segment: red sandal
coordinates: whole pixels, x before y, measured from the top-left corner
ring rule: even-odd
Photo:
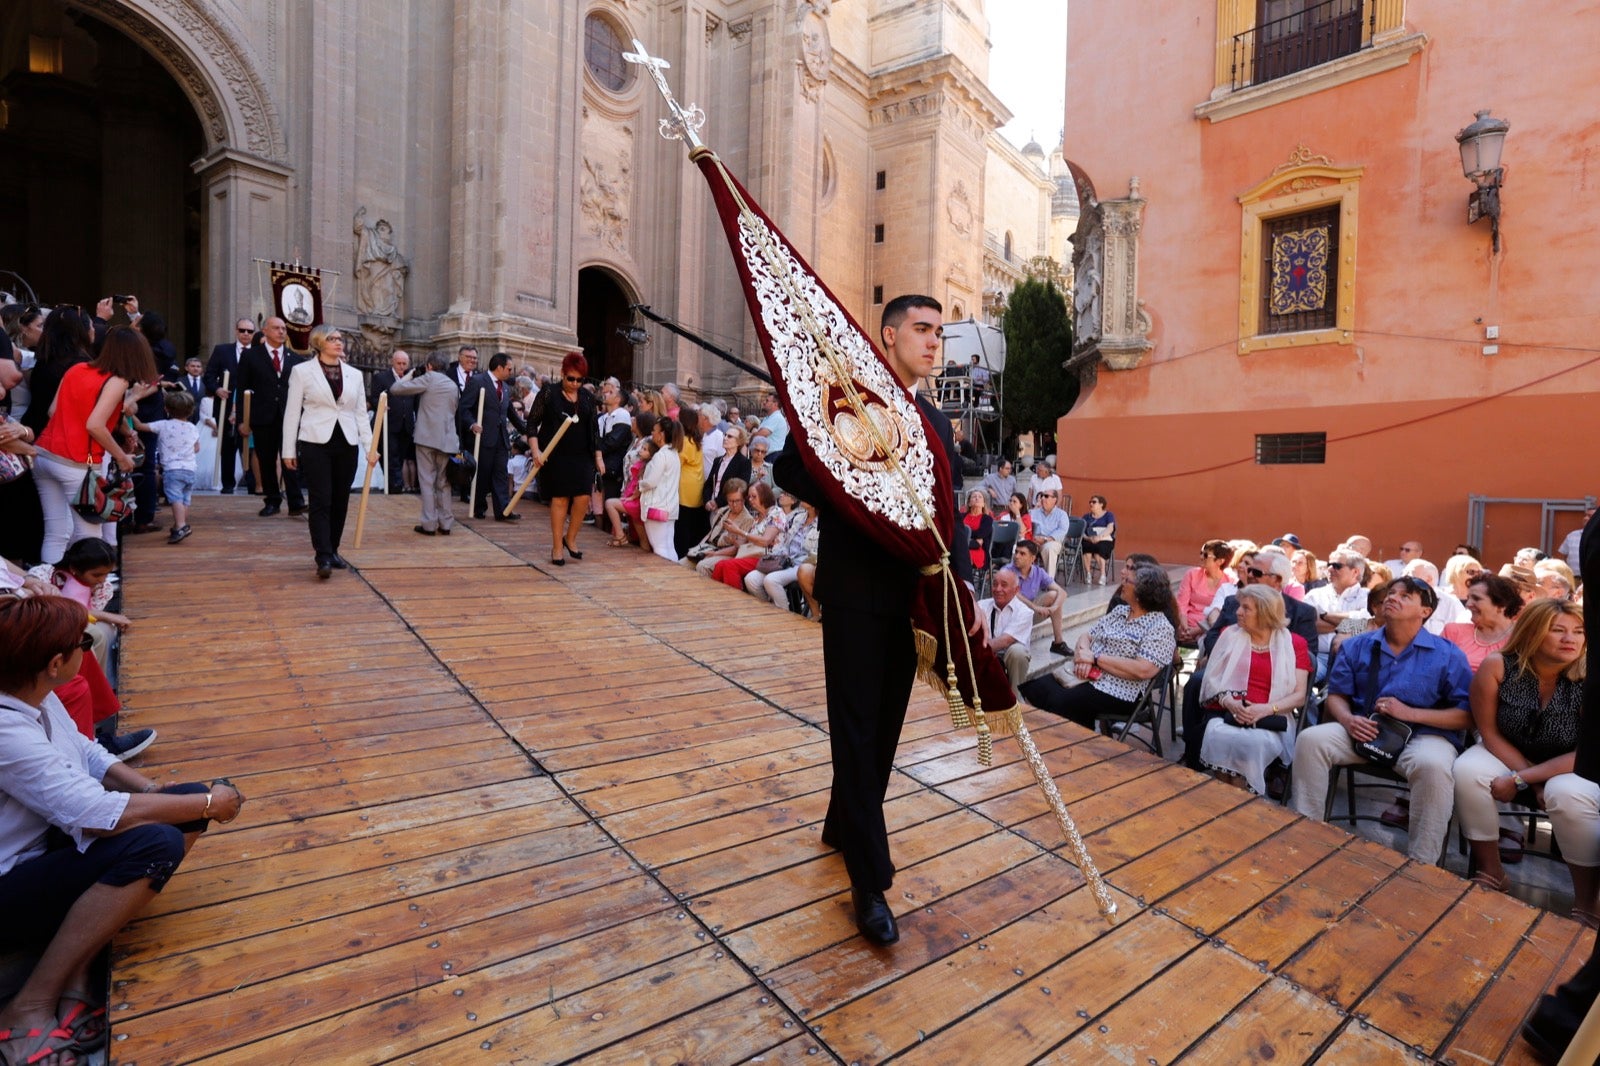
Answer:
[[[71,1031],[58,1027],[51,1030],[32,1029],[25,1031],[10,1028],[0,1029],[0,1044],[16,1041],[36,1041],[26,1049],[21,1057],[0,1054],[0,1062],[10,1066],[75,1066],[82,1061]]]
[[[106,1008],[68,992],[62,996],[61,1002],[72,1005],[60,1015],[59,1027],[71,1033],[78,1050],[88,1053],[104,1047],[108,1036],[107,1015]]]

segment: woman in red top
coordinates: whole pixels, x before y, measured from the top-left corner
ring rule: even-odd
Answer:
[[[1210,713],[1201,743],[1200,762],[1226,781],[1265,795],[1265,771],[1276,760],[1288,765],[1293,755],[1297,712],[1305,703],[1311,660],[1306,640],[1289,632],[1282,594],[1267,585],[1251,585],[1238,590],[1238,623],[1223,630],[1209,655],[1201,687],[1201,705]]]
[[[52,565],[60,560],[70,541],[98,537],[115,544],[115,524],[92,523],[77,514],[71,505],[89,469],[103,472],[108,455],[124,473],[134,470],[134,459],[114,434],[126,402],[135,402],[153,389],[153,384],[158,374],[149,344],[137,328],[122,325],[109,330],[99,356],[91,363],[73,365],[65,372],[50,409],[49,419],[38,438],[34,480],[44,517],[45,532],[40,559]]]

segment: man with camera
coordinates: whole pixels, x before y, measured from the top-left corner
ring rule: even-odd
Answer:
[[[1321,820],[1333,767],[1368,762],[1365,746],[1379,742],[1383,717],[1410,727],[1411,737],[1403,743],[1392,768],[1410,784],[1410,806],[1407,855],[1429,865],[1439,860],[1454,805],[1453,764],[1472,722],[1467,700],[1473,675],[1462,650],[1423,629],[1438,602],[1434,589],[1419,578],[1399,577],[1387,585],[1382,610],[1385,626],[1350,637],[1339,649],[1331,668],[1322,724],[1303,730],[1296,739],[1290,806],[1308,819]]]
[[[454,525],[447,474],[449,461],[459,448],[456,420],[460,392],[455,382],[447,373],[447,360],[442,352],[434,352],[419,366],[390,385],[388,391],[391,397],[415,397],[415,417],[411,438],[414,446],[421,505],[421,522],[413,530],[422,535],[449,535]]]

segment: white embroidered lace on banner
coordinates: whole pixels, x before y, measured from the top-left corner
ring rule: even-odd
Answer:
[[[803,270],[786,243],[751,214],[740,216],[740,249],[749,265],[763,323],[771,339],[772,353],[808,441],[818,458],[848,494],[903,529],[927,529],[924,513],[933,513],[935,486],[933,461],[918,408],[895,377],[809,272]],[[862,394],[867,413],[898,460],[904,478],[884,458],[844,391],[852,387]],[[844,364],[845,380],[802,322],[802,312],[791,304],[794,290],[806,301],[807,310]],[[776,254],[789,278],[776,277],[765,253]],[[922,508],[907,495],[907,479],[921,498]]]

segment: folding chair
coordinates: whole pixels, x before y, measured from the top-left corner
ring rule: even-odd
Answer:
[[[1015,546],[1020,538],[1020,523],[994,524],[989,555],[989,566],[983,575],[983,583],[987,587],[992,585],[992,576],[999,569],[1012,562]]]
[[[1081,517],[1069,517],[1067,533],[1058,561],[1062,576],[1061,583],[1063,589],[1072,582],[1076,571],[1083,567],[1082,556],[1082,546],[1086,523]],[[1088,576],[1085,570],[1085,581]]]
[[[1097,718],[1097,725],[1120,725],[1120,729],[1111,731],[1110,735],[1120,741],[1127,742],[1130,730],[1136,725],[1148,727],[1150,733],[1150,741],[1135,733],[1133,740],[1143,745],[1157,756],[1164,757],[1159,727],[1163,716],[1174,711],[1178,706],[1173,689],[1177,668],[1170,663],[1159,671],[1127,714],[1102,715]]]

